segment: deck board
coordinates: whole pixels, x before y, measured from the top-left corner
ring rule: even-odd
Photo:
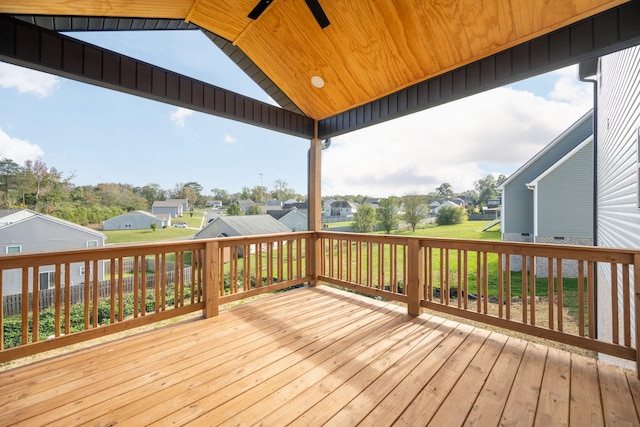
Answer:
[[[225,425],[302,426],[325,425],[341,426],[487,425],[640,425],[636,406],[640,398],[640,386],[636,374],[584,357],[427,314],[412,318],[399,306],[324,287],[295,290],[223,310],[212,319],[196,319],[162,327],[0,373],[0,425]]]

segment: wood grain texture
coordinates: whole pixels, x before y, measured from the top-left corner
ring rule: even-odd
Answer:
[[[302,288],[225,309],[217,317],[196,319],[160,328],[0,373],[0,425],[246,425],[426,425],[601,425],[606,422],[639,425],[636,407],[640,384],[635,374],[594,360],[432,316],[409,316],[402,307],[326,287]]]

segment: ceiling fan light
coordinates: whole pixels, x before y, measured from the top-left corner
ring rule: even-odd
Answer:
[[[311,78],[311,82],[314,87],[319,88],[323,88],[325,84],[325,83],[322,77],[313,75]]]

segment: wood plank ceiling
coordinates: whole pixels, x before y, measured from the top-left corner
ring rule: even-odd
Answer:
[[[438,0],[319,0],[331,24],[322,30],[304,0],[274,0],[255,21],[247,17],[259,0],[118,0],[104,1],[82,0],[69,1],[59,0],[0,0],[0,13],[19,14],[180,19],[194,24],[230,41],[243,51],[280,89],[306,115],[316,120],[329,118],[418,83],[479,60],[622,4],[624,0]],[[326,83],[320,90],[310,83],[313,76],[320,76]]]

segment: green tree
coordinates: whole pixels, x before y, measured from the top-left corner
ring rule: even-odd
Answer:
[[[213,188],[211,191],[213,198],[220,201],[224,204],[230,203],[230,197],[227,191],[223,189],[217,188]]]
[[[438,187],[437,186],[436,191],[441,198],[445,200],[448,200],[452,198],[454,194],[452,189],[451,184],[445,182]]]
[[[404,201],[405,211],[403,218],[412,228],[412,231],[415,232],[417,224],[428,216],[428,209],[427,205],[423,201],[423,197],[419,195],[414,193],[415,194],[410,194],[404,197]]]
[[[457,224],[461,223],[464,217],[464,209],[452,206],[444,206],[439,208],[436,217],[436,225],[450,225]]]
[[[386,234],[390,234],[392,230],[396,229],[398,226],[398,203],[396,197],[389,197],[391,198],[381,199],[377,210],[376,215],[378,222]]]
[[[165,192],[158,183],[150,183],[140,188],[140,187],[134,188],[134,193],[146,199],[148,203],[148,209],[152,206],[154,201],[161,201],[166,199]]]
[[[359,205],[357,210],[354,216],[354,220],[353,227],[354,231],[362,233],[367,233],[373,231],[374,226],[376,218],[376,214],[375,210],[372,206],[368,205]]]
[[[11,208],[14,203],[14,198],[17,193],[17,185],[23,172],[23,168],[12,160],[4,157],[0,162],[0,192],[2,192],[3,196],[2,206],[6,208]]]
[[[227,215],[232,216],[238,216],[243,215],[243,213],[242,209],[238,203],[231,203],[227,209]]]
[[[248,207],[246,213],[248,215],[262,215],[263,213],[263,211],[260,205],[255,204]]]

